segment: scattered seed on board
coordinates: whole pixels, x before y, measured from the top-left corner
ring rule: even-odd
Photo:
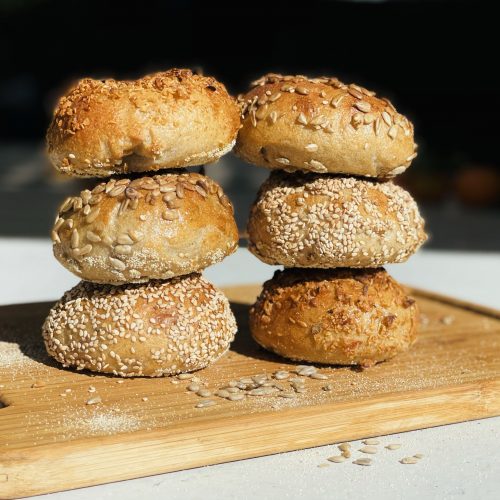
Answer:
[[[187,373],[182,373],[176,376],[180,380],[188,380],[193,378],[193,374]]]
[[[339,456],[333,456],[326,459],[329,461],[335,463],[341,463],[347,460],[347,458],[346,457],[342,455],[337,455]]]
[[[351,463],[358,465],[365,466],[371,466],[372,464],[372,460],[368,458],[362,458],[360,459],[355,460]]]
[[[423,458],[424,455],[420,453],[418,453],[413,456],[418,459],[419,459],[419,460]]]
[[[203,408],[215,405],[216,404],[215,401],[211,400],[203,400],[195,405],[195,408]]]
[[[395,444],[390,444],[385,447],[387,449],[392,451],[395,450],[399,449],[401,446],[401,444],[397,443],[393,443]]]
[[[329,467],[331,465],[327,463],[323,463],[321,464],[320,464],[316,467],[321,468]]]
[[[187,386],[187,390],[193,392],[198,392],[200,390],[200,386],[198,384],[192,383]]]
[[[418,463],[419,459],[414,457],[405,457],[400,460],[401,465],[402,464],[414,464]]]
[[[96,396],[96,397],[91,398],[86,401],[86,404],[89,405],[97,404],[102,402],[102,400],[100,396]]]
[[[380,441],[378,439],[374,438],[369,438],[371,439],[367,439],[361,442],[364,444],[367,445],[379,445],[380,443]]]
[[[360,447],[359,451],[366,454],[376,454],[378,451],[379,450],[375,447],[377,446],[365,446],[361,448]]]
[[[210,397],[212,394],[210,390],[201,388],[203,389],[199,389],[196,393],[198,396],[205,397]]]
[[[343,451],[347,451],[350,450],[351,446],[351,444],[349,443],[342,443],[338,445],[339,450]]]
[[[342,452],[342,456],[346,457],[347,458],[351,458],[351,452],[350,450],[346,450]]]

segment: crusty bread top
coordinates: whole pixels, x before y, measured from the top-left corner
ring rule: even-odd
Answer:
[[[238,107],[223,85],[214,78],[197,75],[186,69],[173,69],[130,81],[83,79],[60,100],[47,134],[48,152],[55,167],[68,174],[82,176],[106,176],[116,173],[156,170],[160,168],[181,167],[212,162],[231,149],[240,125]]]
[[[375,97],[375,93],[357,85],[346,85],[335,78],[308,78],[304,76],[287,76],[269,74],[256,81],[251,91],[238,97],[243,119],[242,128],[238,135],[235,151],[242,158],[257,165],[290,171],[305,170],[321,173],[338,173],[376,177],[390,177],[402,173],[416,156],[412,125],[407,118],[399,114],[388,99]]]

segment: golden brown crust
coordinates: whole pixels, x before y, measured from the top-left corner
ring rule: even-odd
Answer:
[[[156,376],[169,375],[201,369],[214,362],[227,351],[236,331],[236,323],[226,297],[197,273],[163,282],[150,282],[145,285],[108,286],[82,282],[66,293],[51,310],[43,326],[43,335],[48,353],[65,366],[124,376]]]
[[[388,100],[375,97],[375,93],[353,84],[345,85],[335,78],[309,78],[302,76],[286,76],[270,74],[259,79],[247,94],[239,97],[242,114],[242,128],[238,135],[235,152],[239,156],[250,163],[273,169],[283,169],[288,171],[303,170],[321,173],[338,173],[374,177],[390,177],[403,173],[416,155],[416,146],[413,139],[413,126],[405,117],[398,113]]]
[[[406,350],[415,342],[416,336],[418,311],[415,301],[406,295],[404,289],[381,268],[369,270],[339,269],[333,270],[311,270],[289,269],[276,272],[274,277],[265,283],[263,290],[250,312],[250,330],[255,340],[263,347],[287,358],[318,363],[349,365],[358,364],[366,366],[389,359]]]
[[[54,254],[61,264],[79,277],[91,282],[116,284],[145,282],[151,279],[165,279],[202,270],[210,265],[219,262],[237,249],[238,234],[231,203],[218,184],[208,177],[194,173],[181,172],[134,179],[114,179],[99,184],[91,191],[82,191],[80,195],[66,199],[61,206],[52,233]]]
[[[405,190],[391,182],[381,182],[350,177],[300,173],[289,174],[276,170],[262,186],[251,210],[248,226],[249,250],[264,262],[292,267],[331,268],[338,267],[377,267],[389,263],[405,262],[425,241],[424,222],[413,199]]]
[[[238,107],[223,85],[212,77],[199,76],[188,70],[173,69],[131,81],[83,79],[60,100],[47,134],[48,151],[51,161],[58,170],[71,175],[87,177],[104,177],[118,173],[155,171],[164,168],[184,167],[214,162],[232,149],[240,123]]]

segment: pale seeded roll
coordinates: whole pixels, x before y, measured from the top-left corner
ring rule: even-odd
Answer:
[[[271,74],[259,79],[247,94],[239,97],[243,119],[235,150],[236,154],[250,163],[273,169],[295,170],[377,177],[390,177],[402,173],[417,154],[413,136],[413,126],[405,117],[398,113],[388,99],[375,97],[375,93],[355,85],[345,85],[335,78],[309,78],[302,76],[286,76]]]
[[[403,262],[425,242],[424,222],[419,213],[417,205],[408,192],[391,182],[381,182],[349,177],[340,177],[329,175],[273,172],[268,180],[263,184],[251,210],[248,226],[250,251],[264,262],[292,267],[331,268],[338,267],[378,267],[385,264]]]
[[[215,162],[232,149],[240,123],[239,111],[235,101],[227,92],[224,86],[213,78],[194,74],[189,70],[172,69],[133,81],[127,81],[83,79],[60,100],[47,134],[48,151],[51,161],[58,170],[70,175],[89,177],[104,177],[118,173],[155,171],[164,168],[184,167]]]
[[[84,190],[77,196],[66,199],[61,206],[52,233],[54,254],[61,264],[81,278],[91,282],[115,284],[144,282],[150,279],[165,279],[198,271],[218,262],[236,250],[238,242],[238,233],[231,203],[218,184],[208,177],[194,173],[169,173],[164,175],[132,179],[112,179],[97,185],[92,191]]]
[[[318,363],[368,366],[388,359],[408,349],[416,339],[418,309],[413,299],[408,297],[404,289],[381,268],[369,270],[342,269],[332,270],[310,270],[290,269],[276,272],[273,278],[265,283],[261,294],[250,311],[250,329],[253,337],[263,347],[289,359]]]
[[[145,285],[127,285],[121,286],[97,285],[83,281],[67,292],[51,310],[43,326],[43,335],[48,353],[65,366],[124,376],[156,376],[169,375],[201,369],[214,362],[226,352],[237,329],[235,320],[226,297],[197,273],[163,282],[151,282]]]

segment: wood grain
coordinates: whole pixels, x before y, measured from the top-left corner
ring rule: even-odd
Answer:
[[[348,440],[434,426],[500,414],[500,312],[421,291],[412,291],[429,323],[422,327],[420,338],[413,350],[393,360],[363,371],[346,368],[322,367],[321,372],[327,374],[333,391],[322,391],[325,381],[307,379],[307,392],[292,400],[272,396],[248,398],[241,402],[232,402],[215,397],[216,406],[200,409],[194,407],[201,398],[185,390],[188,382],[171,379],[122,379],[60,369],[45,353],[40,336],[40,326],[51,304],[47,303],[0,307],[0,399],[6,407],[0,409],[0,498],[13,498],[91,485]],[[232,300],[240,330],[230,352],[217,364],[196,374],[212,391],[235,379],[282,369],[291,370],[296,365],[262,350],[249,338],[247,326],[248,307],[259,291],[259,286],[241,286],[225,290]],[[85,401],[96,394],[102,398],[102,404],[86,405]],[[443,324],[444,317],[452,318],[452,324]]]

